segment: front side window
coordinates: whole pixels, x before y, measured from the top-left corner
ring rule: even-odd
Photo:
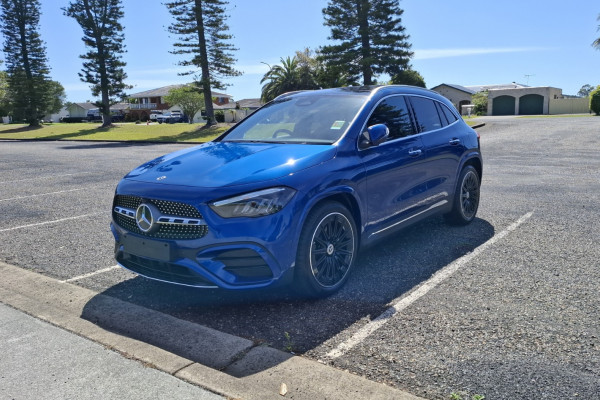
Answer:
[[[433,130],[440,129],[442,125],[436,106],[433,100],[422,97],[411,97],[410,100],[412,104],[418,126],[421,133]]]
[[[390,132],[388,140],[393,140],[415,134],[406,102],[403,96],[394,96],[384,100],[376,107],[367,124],[367,127],[378,124],[385,124],[388,128]]]

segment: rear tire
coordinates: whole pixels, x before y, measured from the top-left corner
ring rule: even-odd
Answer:
[[[448,223],[454,225],[466,225],[474,220],[478,209],[480,194],[480,180],[479,175],[474,167],[469,165],[463,168],[459,177],[454,197],[453,207],[451,211],[445,216]]]
[[[336,202],[328,202],[319,205],[311,211],[302,229],[297,251],[295,284],[301,293],[310,297],[323,297],[331,295],[344,285],[355,261],[358,250],[358,239],[356,227],[353,217],[345,207]]]

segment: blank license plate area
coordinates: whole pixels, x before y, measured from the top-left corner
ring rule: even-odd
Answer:
[[[122,240],[122,244],[126,253],[146,258],[150,258],[166,262],[171,261],[171,247],[169,243],[135,237],[130,235],[125,235]]]

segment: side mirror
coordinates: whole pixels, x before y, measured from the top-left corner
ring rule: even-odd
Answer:
[[[377,146],[386,141],[389,135],[389,131],[388,127],[384,124],[377,124],[371,126],[367,128],[366,137],[367,135],[368,144],[371,146]]]

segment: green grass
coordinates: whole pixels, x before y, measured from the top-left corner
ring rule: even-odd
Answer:
[[[522,116],[517,116],[517,118],[561,118],[588,117],[593,117],[596,115],[592,114],[562,114],[558,115],[542,115]]]
[[[116,124],[108,128],[102,128],[96,123],[57,123],[53,124],[46,124],[38,128],[30,128],[26,125],[12,124],[0,126],[0,139],[27,139],[50,140],[83,140],[106,141],[139,141],[168,142],[205,142],[213,139],[228,129],[230,125],[222,124],[208,128],[201,124],[154,124],[146,125],[145,123],[139,124],[130,123]]]
[[[474,126],[480,124],[481,122],[476,120],[476,116],[470,117],[464,117],[463,115],[463,119],[467,125],[472,126]]]

